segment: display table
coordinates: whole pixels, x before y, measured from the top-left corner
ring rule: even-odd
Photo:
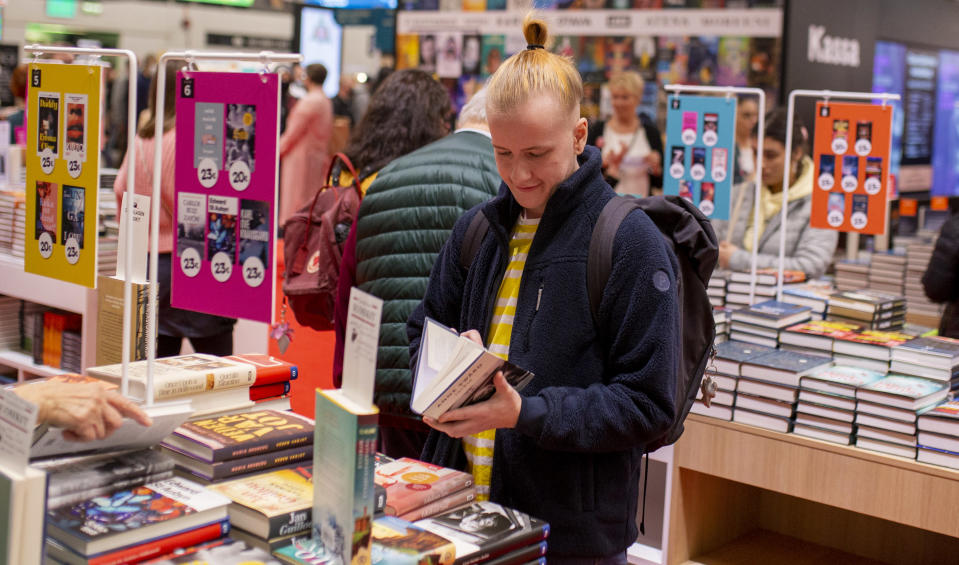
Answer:
[[[707,563],[896,563],[955,562],[959,553],[959,472],[915,461],[691,414],[687,420],[685,433],[675,447],[669,520],[668,564]]]

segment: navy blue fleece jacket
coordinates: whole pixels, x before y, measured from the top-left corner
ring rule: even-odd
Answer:
[[[674,288],[679,264],[656,227],[641,209],[631,212],[615,237],[612,268],[599,309],[599,325],[592,320],[586,284],[588,246],[593,227],[604,205],[615,194],[602,178],[600,152],[588,145],[579,159],[580,168],[558,186],[547,205],[531,247],[522,279],[509,352],[510,361],[535,373],[535,378],[522,392],[522,408],[516,428],[497,430],[494,451],[490,499],[549,521],[552,528],[549,544],[550,555],[604,556],[626,549],[637,537],[636,521],[641,457],[646,443],[664,432],[676,413],[672,393],[679,363],[679,312]],[[459,220],[433,267],[426,296],[408,321],[412,360],[416,359],[425,315],[462,331],[475,328],[486,336],[499,284],[507,264],[509,234],[522,210],[503,183],[497,197],[472,209]],[[439,465],[466,468],[461,442],[433,430],[422,457]],[[460,253],[466,228],[476,212],[486,214],[491,225],[468,271],[460,266]]]

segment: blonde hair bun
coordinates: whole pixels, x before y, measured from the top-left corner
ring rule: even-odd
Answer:
[[[535,17],[532,11],[525,16],[523,24],[523,35],[529,45],[537,45],[546,46],[549,35],[547,25],[543,19]]]

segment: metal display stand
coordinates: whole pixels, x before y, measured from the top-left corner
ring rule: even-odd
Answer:
[[[763,160],[763,152],[766,99],[766,94],[762,89],[753,87],[730,87],[671,84],[663,86],[665,90],[676,94],[696,92],[697,93],[724,94],[728,98],[736,94],[750,94],[758,96],[759,113],[758,120],[758,138],[755,175],[758,177],[754,180],[754,200],[753,225],[758,225],[760,213],[760,183]],[[759,235],[758,230],[753,229],[753,246],[751,258],[751,276],[749,298],[750,305],[754,302],[756,279],[758,245]],[[728,225],[726,241],[730,240],[736,220],[736,214],[731,213]],[[736,158],[734,152],[732,159]],[[738,212],[738,206],[734,209]]]
[[[197,61],[245,61],[260,62],[264,65],[261,73],[269,72],[267,67],[271,63],[288,63],[301,62],[303,58],[302,54],[286,53],[274,53],[270,51],[262,51],[258,53],[230,52],[169,51],[159,57],[156,86],[156,100],[155,141],[153,185],[150,228],[150,270],[148,314],[153,323],[148,324],[147,373],[146,388],[148,392],[146,402],[148,406],[153,404],[154,365],[156,354],[157,327],[156,323],[157,301],[157,287],[159,220],[161,189],[162,142],[165,104],[166,64],[172,61],[182,61],[195,70]]]
[[[128,72],[130,78],[128,82],[127,135],[127,188],[124,208],[128,223],[125,246],[126,253],[123,259],[125,267],[123,298],[122,347],[121,394],[128,396],[128,367],[130,360],[130,344],[132,308],[132,287],[130,278],[132,274],[133,232],[132,226],[134,189],[136,164],[135,151],[136,123],[137,125],[136,106],[133,102],[137,99],[137,81],[132,79],[139,73],[137,56],[133,51],[124,49],[63,47],[33,44],[24,47],[24,52],[34,54],[36,63],[43,54],[57,53],[78,55],[126,57],[129,61]],[[158,207],[155,201],[152,206]]]
[[[881,100],[884,107],[888,101],[901,99],[899,94],[818,90],[810,90],[798,89],[790,92],[787,109],[787,124],[785,150],[786,157],[783,174],[783,182],[781,216],[777,293],[777,300],[782,302],[782,292],[787,224],[787,211],[789,182],[791,169],[792,135],[794,122],[795,100],[800,97],[822,98],[828,105],[829,99],[834,98],[861,100]],[[886,196],[886,207],[888,215],[888,190]],[[858,248],[858,233],[850,232],[856,234],[855,243]]]

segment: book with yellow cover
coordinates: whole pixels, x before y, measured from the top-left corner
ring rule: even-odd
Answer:
[[[284,469],[211,485],[206,488],[232,499],[229,509],[231,525],[265,539],[269,539],[306,532],[310,529],[313,504],[312,464],[291,469]]]

